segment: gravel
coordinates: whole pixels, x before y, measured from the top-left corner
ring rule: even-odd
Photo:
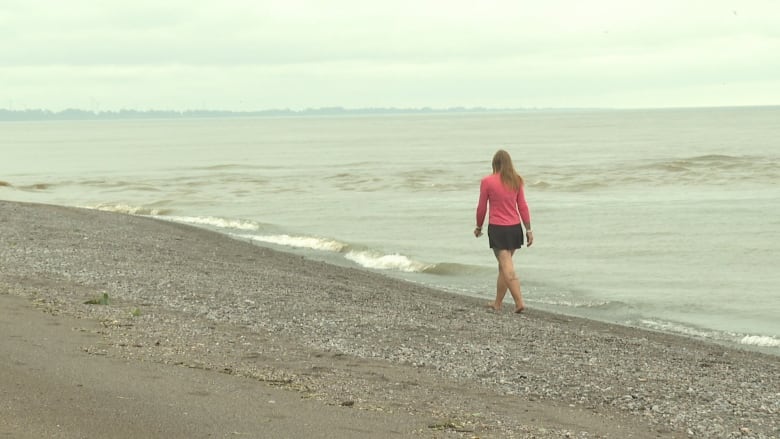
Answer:
[[[488,312],[477,299],[454,295],[362,270],[334,266],[266,248],[193,227],[146,218],[80,209],[0,201],[0,293],[28,297],[46,311],[103,321],[102,342],[83,347],[85,353],[204,369],[258,380],[299,392],[302,396],[353,409],[423,413],[433,420],[428,429],[412,434],[424,437],[678,437],[705,438],[780,438],[780,357],[663,334],[546,313],[532,309],[522,315]],[[83,303],[108,293],[108,306]]]

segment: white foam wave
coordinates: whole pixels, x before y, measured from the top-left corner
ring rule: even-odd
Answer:
[[[311,249],[323,251],[340,252],[346,248],[348,245],[334,240],[313,237],[299,236],[292,236],[284,234],[282,235],[233,235],[241,238],[245,238],[256,241],[290,247]]]
[[[547,298],[537,298],[535,301],[542,304],[556,306],[572,308],[601,308],[616,304],[615,302],[609,301],[598,301],[586,302],[563,299]]]
[[[371,252],[363,251],[351,251],[345,255],[346,258],[365,268],[385,270],[395,270],[405,272],[422,272],[431,267],[432,265],[413,260],[405,256],[397,254],[385,255],[379,255]]]
[[[84,206],[87,208],[96,210],[135,215],[150,215],[154,216],[159,215],[163,215],[169,210],[165,209],[161,209],[139,206],[133,206],[125,204],[107,204],[99,204],[95,206]]]
[[[726,340],[724,341],[738,342],[739,344],[759,347],[780,348],[780,339],[770,336],[745,335],[738,339],[739,335],[731,333],[724,333],[717,331],[708,331],[676,323],[650,320],[641,320],[642,324],[652,329],[676,333],[684,335],[707,339]]]
[[[740,340],[740,344],[756,346],[763,347],[776,347],[780,348],[780,340],[776,338],[769,336],[745,336]]]
[[[246,220],[230,219],[215,217],[194,217],[172,216],[167,216],[162,219],[190,224],[211,226],[219,228],[245,230],[257,231],[260,227],[258,223]]]
[[[707,331],[676,323],[671,322],[650,320],[643,319],[639,322],[648,328],[660,331],[676,333],[699,338],[713,338],[716,334],[712,331]]]

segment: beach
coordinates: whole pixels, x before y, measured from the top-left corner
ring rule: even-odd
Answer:
[[[2,325],[0,396],[0,437],[288,437],[585,438],[780,437],[780,357],[687,338],[548,313],[531,308],[522,314],[489,312],[480,299],[448,293],[365,270],[327,264],[195,227],[144,217],[76,208],[0,201],[0,297]]]
[[[480,180],[491,171],[490,159],[498,146],[506,147],[524,180],[537,243],[514,258],[524,283],[525,300],[533,309],[681,335],[780,353],[780,272],[776,267],[780,254],[780,179],[776,141],[780,136],[780,107],[754,108],[523,112],[471,114],[390,115],[329,117],[237,118],[11,122],[1,124],[8,147],[0,164],[0,200],[81,207],[157,218],[206,228],[245,241],[337,265],[363,268],[442,290],[488,300],[494,298],[495,262],[486,239],[473,239],[472,230]],[[742,231],[738,241],[723,233],[724,228]],[[724,217],[723,205],[733,206]]]

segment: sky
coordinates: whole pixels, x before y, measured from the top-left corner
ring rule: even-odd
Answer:
[[[164,0],[0,0],[0,108],[61,110],[69,107],[102,112],[121,109],[158,110],[214,109],[240,111],[275,109],[398,107],[580,108],[585,107],[621,108],[780,105],[780,0],[593,0],[589,1],[535,0]]]

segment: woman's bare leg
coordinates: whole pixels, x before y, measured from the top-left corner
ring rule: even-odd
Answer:
[[[506,288],[502,290],[499,287],[499,282],[497,282],[497,287],[496,304],[500,304],[499,299],[503,300],[507,287],[515,302],[515,313],[522,312],[525,307],[521,291],[520,282],[515,270],[512,257],[515,251],[511,250],[496,250],[495,254],[499,264],[499,276]]]
[[[502,274],[499,266],[496,284],[496,299],[492,302],[488,303],[488,307],[492,308],[496,311],[501,311],[502,303],[508,288]]]

